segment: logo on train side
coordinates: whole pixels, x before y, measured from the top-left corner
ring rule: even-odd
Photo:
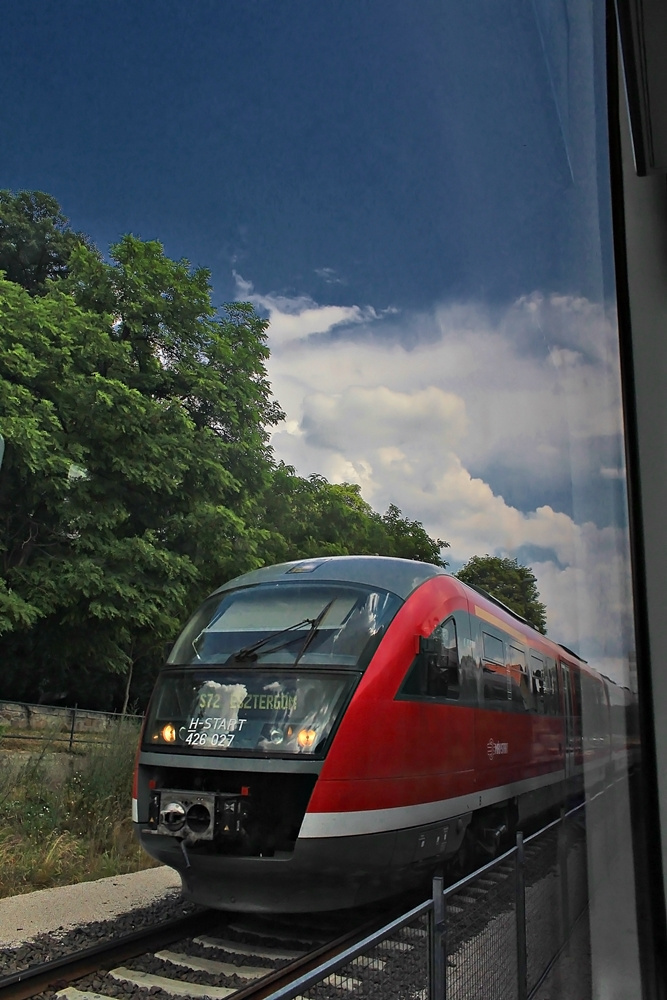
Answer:
[[[487,755],[490,760],[493,760],[496,756],[508,754],[508,742],[497,742],[490,738],[487,744]]]

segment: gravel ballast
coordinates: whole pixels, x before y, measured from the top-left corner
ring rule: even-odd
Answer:
[[[170,868],[162,866],[144,871],[61,887],[42,890],[0,900],[0,977],[51,959],[71,954],[82,948],[117,938],[142,928],[196,912],[200,908],[182,899],[179,876]]]

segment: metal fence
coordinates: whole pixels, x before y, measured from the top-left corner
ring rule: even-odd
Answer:
[[[270,997],[266,1000],[339,1000],[344,995],[375,1000],[531,1000],[567,943],[572,928],[587,907],[589,882],[587,838],[607,851],[607,864],[615,846],[609,842],[609,803],[601,800],[616,793],[613,786],[524,840],[520,832],[512,849],[454,885],[446,886],[441,876],[433,879],[433,897]]]
[[[340,1000],[343,995],[384,1000],[389,996],[406,1000],[425,1000],[429,997],[431,920],[433,900],[426,901],[345,951],[335,958],[271,995],[267,1000]]]
[[[41,705],[19,702],[1,701],[0,706],[0,743],[7,744],[7,748],[19,741],[33,741],[38,744],[67,744],[67,750],[72,751],[74,747],[92,743],[105,743],[105,735],[113,725],[123,722],[135,723],[138,727],[144,717],[101,712],[95,710]]]
[[[515,847],[477,872],[453,886],[445,888],[441,879],[434,880],[431,996],[451,1000],[505,1000],[527,1000],[537,989],[567,940],[571,928],[586,906],[588,890],[585,814],[583,804],[525,840],[519,832]]]

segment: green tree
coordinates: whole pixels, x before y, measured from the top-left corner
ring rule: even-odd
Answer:
[[[516,559],[502,558],[486,554],[485,556],[473,556],[456,575],[462,582],[481,588],[528,621],[539,632],[546,635],[546,606],[540,602],[536,578],[529,568],[518,563]]]
[[[7,190],[0,190],[0,271],[4,271],[8,279],[22,285],[32,296],[46,292],[47,280],[66,276],[71,253],[77,246],[85,245],[92,249],[91,243],[87,237],[72,230],[56,199],[45,193],[37,191],[22,191],[15,195]]]
[[[389,549],[385,554],[432,563],[445,567],[447,563],[441,557],[440,553],[443,548],[449,548],[449,543],[440,539],[434,539],[428,535],[421,522],[406,518],[394,504],[390,504],[389,508],[381,518],[382,526],[386,535]]]
[[[0,483],[0,554],[4,563],[0,601],[0,653],[22,689],[16,696],[34,698],[46,689],[74,697],[120,688],[114,674],[130,678],[133,665],[156,666],[163,641],[173,636],[187,610],[224,578],[261,564],[260,546],[268,535],[259,522],[255,498],[267,483],[272,468],[266,428],[280,418],[265,374],[265,324],[248,305],[236,304],[217,315],[211,306],[208,272],[166,258],[160,245],[126,237],[112,249],[110,264],[83,245],[71,255],[68,277],[51,283],[42,296],[32,297],[17,284],[0,280],[0,431],[7,445]]]
[[[0,194],[0,282],[0,434],[6,445],[0,480],[0,649],[5,693],[31,700],[59,697],[105,709],[148,693],[164,641],[173,637],[188,611],[211,589],[238,573],[272,561],[321,554],[376,553],[443,563],[439,553],[447,543],[429,537],[421,523],[405,518],[393,504],[383,516],[366,504],[356,484],[332,484],[319,475],[303,479],[289,467],[272,463],[268,429],[284,416],[272,397],[266,373],[266,323],[244,302],[213,309],[209,271],[166,257],[161,245],[128,235],[111,248],[106,262],[83,235],[72,232],[55,199],[38,191]]]
[[[431,539],[420,522],[407,520],[395,505],[391,505],[385,515],[380,515],[363,499],[358,484],[331,484],[321,474],[302,479],[291,466],[280,463],[274,471],[264,497],[264,521],[271,534],[262,548],[267,563],[326,555],[375,554],[414,559],[445,565],[440,555],[441,549],[448,546],[445,541]]]

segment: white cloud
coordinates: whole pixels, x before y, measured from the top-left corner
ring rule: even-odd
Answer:
[[[412,446],[427,427],[431,438],[437,440],[439,449],[448,441],[458,441],[466,427],[465,405],[460,397],[432,386],[407,393],[382,385],[372,386],[355,385],[335,394],[313,393],[304,398],[302,425],[311,442],[324,447],[349,447],[347,433],[353,427],[364,441],[365,447],[382,445],[388,441],[392,447],[408,443]]]
[[[284,345],[290,342],[303,340],[314,334],[327,332],[337,327],[372,322],[380,317],[371,307],[318,306],[313,300],[306,296],[291,298],[283,296],[268,296],[259,294],[254,291],[252,284],[234,272],[238,297],[250,302],[261,311],[267,312],[270,323],[270,335],[272,345]]]
[[[327,267],[316,268],[315,273],[328,284],[345,284],[344,279],[340,278],[334,268]]]
[[[446,555],[458,564],[477,553],[511,554],[528,545],[555,555],[532,566],[549,613],[549,634],[586,655],[601,657],[619,671],[631,640],[626,536],[621,529],[576,521],[547,503],[518,503],[516,497],[538,484],[546,497],[567,489],[575,495],[594,484],[603,491],[624,472],[599,453],[605,442],[617,443],[622,423],[614,315],[579,297],[530,295],[519,300],[503,314],[494,317],[474,304],[436,307],[431,314],[386,317],[368,306],[321,306],[310,299],[259,295],[246,283],[244,296],[269,315],[269,378],[288,419],[272,436],[275,453],[305,475],[316,470],[333,481],[353,480],[361,484],[363,495],[379,510],[394,501],[408,516],[422,521],[429,532],[452,543]],[[486,481],[493,468],[513,487],[513,505]],[[355,327],[343,337],[314,336],[343,325]]]

